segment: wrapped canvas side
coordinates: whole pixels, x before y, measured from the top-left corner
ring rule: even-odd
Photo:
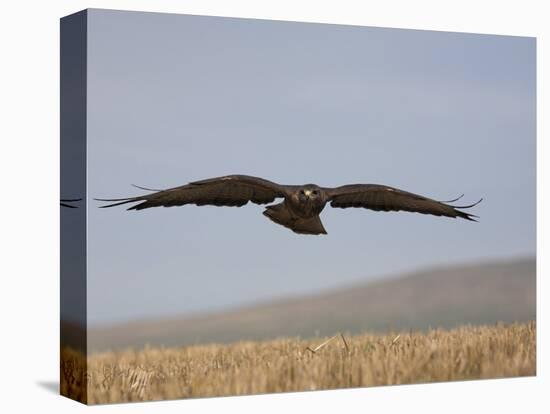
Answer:
[[[87,11],[82,11],[61,19],[60,82],[60,186],[61,190],[60,211],[60,249],[61,253],[60,272],[60,394],[83,403],[87,403],[86,364],[87,342],[86,259],[86,219],[87,215],[86,192],[86,121]]]

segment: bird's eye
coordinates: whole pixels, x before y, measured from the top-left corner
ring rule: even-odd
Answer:
[[[313,190],[312,193],[313,195],[317,195],[318,194],[317,190]]]

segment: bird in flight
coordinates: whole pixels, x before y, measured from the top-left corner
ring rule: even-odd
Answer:
[[[111,203],[100,208],[112,207],[129,203],[137,203],[127,210],[141,210],[153,207],[164,207],[181,206],[186,204],[241,207],[250,201],[256,204],[268,204],[279,198],[284,199],[280,203],[267,206],[262,213],[274,222],[288,228],[297,234],[327,234],[319,215],[329,202],[331,207],[340,208],[358,207],[378,211],[404,211],[476,221],[477,216],[461,211],[479,204],[482,200],[470,205],[454,206],[446,203],[454,202],[463,197],[443,202],[387,186],[374,184],[351,184],[333,188],[321,187],[315,184],[297,185],[281,185],[262,178],[244,175],[228,175],[194,182],[181,186],[164,190],[154,190],[137,186],[138,188],[153,192],[142,196],[114,199],[96,199]]]

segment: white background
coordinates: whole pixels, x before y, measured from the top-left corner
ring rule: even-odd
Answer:
[[[2,324],[0,347],[0,391],[2,412],[36,411],[77,412],[85,407],[57,395],[55,388],[58,377],[59,255],[59,188],[58,184],[59,140],[59,18],[87,7],[124,9],[363,25],[532,36],[538,37],[538,213],[538,377],[533,378],[361,389],[337,391],[102,406],[91,408],[97,412],[179,412],[183,411],[225,412],[338,412],[347,411],[463,413],[468,412],[543,412],[549,408],[542,390],[548,387],[548,359],[543,350],[548,349],[547,318],[541,298],[549,296],[543,276],[547,261],[547,220],[541,213],[548,210],[548,184],[544,190],[547,171],[541,160],[548,159],[544,113],[548,114],[549,29],[544,17],[549,15],[542,1],[505,2],[501,1],[388,1],[379,4],[345,1],[199,1],[124,1],[120,0],[100,1],[61,0],[54,3],[34,1],[3,3],[0,18],[1,59],[0,66],[1,143],[0,154],[1,199],[0,206],[1,279],[0,300]]]

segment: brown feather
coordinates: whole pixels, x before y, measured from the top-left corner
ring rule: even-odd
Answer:
[[[97,199],[101,201],[113,201],[117,202],[101,207],[106,208],[128,203],[141,202],[129,208],[129,210],[140,210],[161,206],[165,207],[180,206],[188,204],[223,206],[235,206],[239,207],[246,204],[250,201],[257,204],[264,204],[272,202],[279,197],[284,197],[286,193],[284,187],[270,181],[255,177],[240,175],[233,175],[194,182],[185,185],[140,196],[120,199]]]
[[[328,193],[331,206],[338,208],[360,207],[377,211],[404,211],[435,215],[435,216],[458,217],[472,221],[477,221],[473,218],[477,216],[458,210],[461,208],[467,208],[472,207],[478,203],[469,206],[455,207],[420,195],[408,192],[391,187],[373,184],[353,184],[330,189],[324,189]]]

